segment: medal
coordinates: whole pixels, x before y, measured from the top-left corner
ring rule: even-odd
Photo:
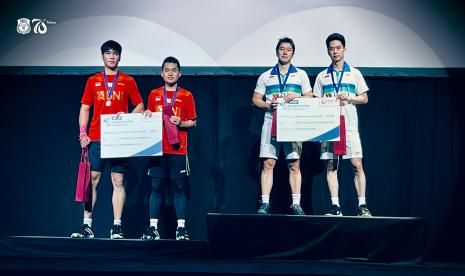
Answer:
[[[119,75],[119,71],[117,72],[113,83],[109,84],[107,80],[105,71],[104,69],[103,74],[105,86],[108,96],[108,98],[105,104],[107,107],[111,106],[111,102],[110,100],[112,96],[113,91],[116,86],[118,79]]]

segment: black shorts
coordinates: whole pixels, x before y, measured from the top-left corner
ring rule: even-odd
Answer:
[[[107,163],[109,164],[111,172],[119,173],[123,173],[127,172],[128,168],[128,158],[117,158],[101,159],[101,148],[100,141],[92,141],[89,146],[89,155],[91,166],[91,171],[103,172]]]
[[[187,159],[186,155],[169,154],[165,154],[160,157],[154,157],[150,159],[150,169],[148,170],[148,174],[150,177],[169,178],[171,179],[176,178],[187,177],[189,174],[189,168]]]

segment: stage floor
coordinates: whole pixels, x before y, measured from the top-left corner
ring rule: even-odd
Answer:
[[[207,214],[209,241],[186,241],[164,240],[151,241],[135,239],[114,240],[106,239],[73,239],[65,237],[9,236],[0,237],[0,269],[3,275],[44,272],[48,274],[96,274],[132,273],[158,275],[410,275],[465,275],[465,264],[430,263],[418,262],[418,258],[411,258],[422,252],[406,243],[398,244],[407,238],[412,240],[412,233],[423,234],[424,218],[375,218],[272,215],[268,216],[248,215]],[[354,249],[348,249],[347,244],[336,245],[342,241],[360,243],[356,238],[360,233],[366,240],[377,240],[383,247],[374,253],[372,248],[363,244]],[[365,253],[365,249],[374,254],[367,258],[358,258],[356,254]],[[322,250],[335,245],[339,250]],[[413,246],[423,239],[413,239]],[[398,258],[394,254],[392,250],[398,250]],[[346,237],[341,241],[340,236]]]

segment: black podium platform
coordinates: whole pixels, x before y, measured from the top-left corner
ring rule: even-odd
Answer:
[[[213,214],[207,216],[208,227],[209,247],[213,254],[219,257],[228,258],[292,259],[297,260],[351,260],[390,263],[398,262],[413,263],[421,263],[425,250],[425,243],[426,219],[414,217],[380,217],[366,218],[360,217],[308,216],[272,215],[253,215]]]

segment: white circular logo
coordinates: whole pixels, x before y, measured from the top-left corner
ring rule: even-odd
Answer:
[[[21,18],[17,20],[17,32],[20,34],[28,34],[31,30],[30,20],[26,18]]]

